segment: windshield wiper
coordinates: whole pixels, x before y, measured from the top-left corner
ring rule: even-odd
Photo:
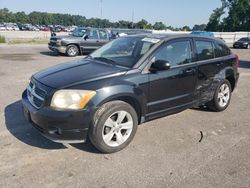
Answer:
[[[103,57],[93,57],[95,58],[91,57],[90,58],[100,61],[107,63],[109,63],[115,65],[116,65],[116,62],[110,59]]]

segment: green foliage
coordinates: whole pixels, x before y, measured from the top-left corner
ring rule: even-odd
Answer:
[[[161,22],[156,22],[153,26],[154,29],[157,30],[162,30],[166,29],[166,26]]]
[[[0,35],[0,43],[5,43],[6,42],[5,37]]]
[[[222,1],[222,5],[221,7],[214,10],[210,17],[209,21],[207,25],[206,30],[211,31],[249,31],[250,29],[250,0],[220,0]],[[225,12],[228,12],[226,16]],[[223,15],[225,17],[222,19]]]
[[[153,29],[160,30],[164,29],[179,30],[178,28],[174,28],[170,26],[166,27],[162,22],[157,22],[153,25],[149,23],[145,20],[143,19],[137,23],[133,23],[130,21],[121,20],[116,22],[110,22],[109,20],[105,19],[93,18],[87,19],[86,17],[79,15],[62,14],[56,13],[39,12],[35,11],[28,14],[25,14],[25,12],[18,12],[14,13],[5,8],[4,9],[0,9],[0,23],[3,22],[9,22],[20,23],[22,24],[27,23],[43,25],[60,25],[69,26],[73,25],[89,27],[115,28],[126,28],[133,29],[131,28],[144,29]]]
[[[180,30],[185,31],[191,31],[191,28],[189,26],[185,26]]]
[[[194,27],[192,29],[192,31],[205,31],[205,30],[207,26],[208,25],[204,24],[199,25],[198,24],[194,25]]]

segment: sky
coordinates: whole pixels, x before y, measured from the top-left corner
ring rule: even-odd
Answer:
[[[81,15],[87,18],[93,17],[98,18],[102,17],[111,21],[126,20],[131,22],[133,17],[134,22],[144,19],[153,24],[157,21],[161,21],[168,26],[180,27],[187,25],[191,27],[195,24],[200,24],[207,23],[213,10],[221,6],[221,0],[0,0],[0,8],[7,8],[11,11],[15,12],[19,11],[23,11],[27,13],[34,11],[57,13],[65,13]],[[101,6],[102,8],[102,15],[101,12]]]

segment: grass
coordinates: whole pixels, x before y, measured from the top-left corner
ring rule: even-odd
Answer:
[[[5,37],[0,35],[0,43],[5,43],[6,42]]]
[[[48,43],[48,39],[34,38],[32,39],[13,39],[8,42],[8,44],[46,44]]]

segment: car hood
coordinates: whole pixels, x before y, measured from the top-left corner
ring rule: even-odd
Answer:
[[[47,86],[58,89],[68,88],[71,87],[81,84],[106,78],[113,77],[125,74],[128,70],[127,68],[120,67],[110,64],[108,64],[93,60],[89,59],[82,59],[84,60],[80,60],[67,63],[59,65],[46,69],[35,74],[33,77],[36,80]]]

